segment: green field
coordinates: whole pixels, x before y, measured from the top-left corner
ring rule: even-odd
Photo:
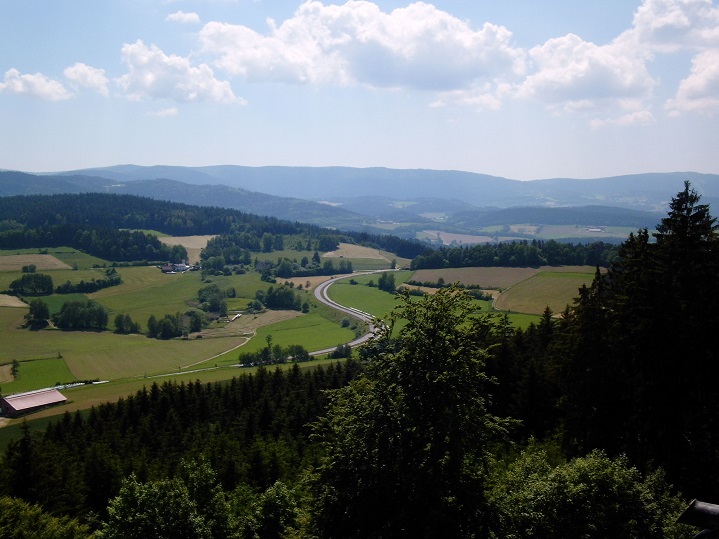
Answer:
[[[69,409],[79,409],[130,393],[157,379],[217,381],[230,378],[238,372],[236,366],[240,351],[257,351],[267,345],[266,336],[271,336],[273,345],[301,344],[310,351],[333,348],[354,338],[356,331],[366,329],[355,321],[345,329],[339,323],[344,315],[316,302],[310,292],[303,292],[303,300],[310,303],[310,313],[244,331],[210,334],[204,338],[162,340],[150,339],[142,335],[117,335],[110,331],[65,331],[50,329],[34,331],[23,328],[25,309],[0,308],[0,329],[3,345],[0,349],[0,363],[20,362],[20,375],[16,380],[2,384],[5,393],[37,389],[75,380],[106,380],[110,383],[68,390],[72,396],[68,405],[41,413],[54,414]],[[203,278],[199,271],[165,275],[156,267],[124,267],[117,269],[124,281],[121,285],[104,289],[86,296],[109,310],[111,323],[115,313],[127,313],[144,328],[150,315],[160,318],[166,314],[183,313],[195,307],[199,288],[215,283],[220,289],[235,288],[237,298],[228,299],[229,309],[243,311],[259,289],[266,290],[272,284],[261,281],[258,273]],[[551,274],[543,272],[510,287],[505,298],[510,319],[519,328],[535,322],[546,304],[551,306],[571,299],[581,281],[592,274],[576,273]],[[358,284],[350,285],[350,279],[339,279],[330,289],[330,296],[339,303],[357,308],[378,317],[386,316],[397,304],[396,296],[366,285],[370,281],[378,282],[378,274],[353,276]],[[104,269],[91,269],[91,265],[107,263],[65,248],[58,253],[49,252],[77,269],[47,270],[56,285],[68,280],[73,283],[104,277]],[[85,298],[79,294],[43,297],[54,313],[68,300]],[[17,271],[0,272],[0,288],[6,287],[23,273]],[[369,266],[387,264],[381,260],[344,258],[352,261],[356,270]],[[411,271],[392,272],[397,287],[414,276]],[[275,260],[284,254],[296,259],[312,253],[289,251],[265,255]],[[490,301],[477,302],[477,311],[491,311]],[[224,323],[212,323],[211,328],[225,328]],[[494,269],[506,277],[509,273]]]
[[[358,283],[354,285],[350,284],[350,279],[339,280],[329,288],[329,295],[332,300],[342,305],[350,306],[359,309],[376,317],[381,317],[390,312],[396,304],[395,295],[366,285],[371,281],[376,284],[381,274],[359,275],[353,278]],[[406,282],[411,276],[412,272],[393,272],[396,285]]]
[[[333,284],[329,290],[330,298],[343,305],[354,307],[377,317],[382,317],[390,312],[397,303],[394,295],[365,285],[371,280],[376,283],[379,274],[354,277],[358,284],[354,285],[349,284],[349,279],[342,279]],[[539,320],[539,316],[531,313],[515,312],[507,312],[510,321],[516,328],[527,328],[531,322],[536,324]],[[414,272],[395,272],[395,278],[397,286],[413,278]],[[490,301],[476,301],[477,312],[491,312],[493,309]],[[497,314],[505,314],[503,311]]]
[[[548,305],[554,313],[562,313],[567,305],[573,304],[573,299],[577,297],[579,288],[584,284],[590,285],[594,276],[594,271],[580,272],[562,272],[542,271],[537,274],[514,285],[500,295],[495,304],[496,309],[526,313],[541,314]]]
[[[63,384],[77,381],[62,358],[47,358],[20,362],[18,368],[18,374],[13,381],[2,384],[1,388],[3,393],[8,394],[25,392],[40,388],[53,386],[57,384]]]

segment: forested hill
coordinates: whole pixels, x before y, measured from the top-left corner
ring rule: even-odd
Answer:
[[[342,208],[287,196],[276,196],[225,185],[199,185],[166,178],[157,178],[134,181],[120,181],[110,178],[82,175],[72,175],[64,176],[46,175],[42,176],[12,171],[0,171],[0,196],[97,192],[116,194],[127,194],[194,205],[212,206],[235,209],[247,213],[270,216],[287,220],[305,222],[321,226],[328,226],[356,230],[361,229],[365,219],[357,214]]]
[[[330,230],[315,225],[298,223],[271,217],[263,217],[230,209],[206,206],[196,206],[135,196],[94,193],[0,197],[0,248],[45,247],[64,245],[72,245],[79,229],[149,229],[173,235],[199,235],[245,232],[261,237],[265,233],[289,235],[301,235],[313,238],[329,234],[336,236],[338,240],[375,246],[407,258],[413,258],[424,251],[426,247],[418,242],[405,240],[392,236]]]

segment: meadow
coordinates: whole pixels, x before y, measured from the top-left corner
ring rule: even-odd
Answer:
[[[594,275],[594,270],[589,269],[584,272],[564,272],[542,271],[531,277],[514,285],[500,295],[495,302],[495,306],[498,310],[528,313],[542,313],[547,306],[556,314],[563,312],[568,305],[572,305],[574,298],[578,297],[578,292],[582,285],[591,285]]]
[[[366,327],[354,320],[345,328],[340,323],[346,316],[315,301],[311,289],[327,277],[293,279],[294,286],[310,306],[310,313],[273,311],[262,314],[246,314],[234,322],[212,321],[200,338],[194,333],[187,339],[156,340],[140,335],[119,335],[110,331],[65,331],[54,329],[31,330],[23,327],[26,308],[0,307],[0,333],[3,345],[0,349],[0,365],[19,361],[19,376],[11,381],[5,380],[0,388],[5,394],[25,391],[80,380],[100,380],[108,382],[65,390],[70,401],[67,405],[32,415],[38,417],[86,407],[131,393],[157,380],[218,381],[236,376],[239,352],[255,352],[267,346],[267,338],[274,345],[300,344],[310,351],[328,349],[350,341]],[[202,277],[201,272],[165,274],[155,267],[117,267],[124,283],[89,294],[54,295],[44,298],[52,312],[57,312],[64,301],[88,298],[101,304],[109,311],[111,328],[115,314],[128,314],[144,328],[150,315],[160,318],[166,314],[183,313],[197,306],[197,291],[213,283],[221,289],[234,288],[236,297],[227,299],[231,311],[243,311],[254,298],[256,290],[265,290],[272,284],[261,281],[259,273]],[[570,302],[581,282],[591,282],[592,269],[489,268],[459,268],[453,269],[392,272],[397,287],[410,279],[436,282],[441,276],[446,283],[461,282],[503,291],[495,306],[511,312],[508,317],[515,326],[524,327],[537,320],[545,305],[552,307]],[[330,289],[330,296],[339,303],[357,308],[382,318],[396,305],[396,296],[367,285],[370,281],[377,283],[380,273],[355,276],[337,281]],[[102,278],[107,262],[70,249],[59,248],[50,253],[67,269],[47,269],[42,271],[51,275],[55,284]],[[388,269],[393,255],[376,250],[344,245],[327,259],[352,261],[355,271],[365,269]],[[273,253],[258,253],[256,258],[276,260],[283,256],[296,259],[313,254],[306,251],[287,250]],[[10,271],[0,271],[0,291],[22,275],[16,258]],[[9,260],[17,256],[39,255],[38,250],[0,253]],[[492,311],[491,301],[477,301],[477,312]],[[397,259],[398,266],[409,264],[407,260]]]

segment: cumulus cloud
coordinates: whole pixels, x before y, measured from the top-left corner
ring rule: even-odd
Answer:
[[[178,11],[167,15],[166,21],[181,23],[182,24],[200,24],[201,22],[199,15],[193,12],[188,12]]]
[[[12,68],[5,72],[3,81],[0,84],[0,92],[4,92],[29,96],[45,100],[56,101],[69,99],[74,96],[58,81],[51,79],[40,73],[30,74],[21,74],[16,68]]]
[[[713,114],[719,112],[719,49],[703,51],[694,58],[689,76],[682,81],[675,97],[667,102],[666,107],[672,115],[678,115],[682,112],[699,112]]]
[[[714,6],[712,0],[645,0],[635,13],[632,28],[629,32],[638,45],[652,51],[663,52],[673,52],[683,49],[697,49],[719,46],[719,8]]]
[[[626,108],[636,101],[649,96],[656,83],[647,70],[644,58],[635,54],[620,41],[601,46],[588,42],[573,34],[552,39],[528,51],[536,69],[518,87],[516,95],[521,98],[534,99],[568,110],[591,109],[608,103],[619,104]]]
[[[121,53],[122,60],[129,68],[129,72],[115,80],[130,100],[158,99],[171,99],[185,102],[204,101],[220,103],[245,103],[242,99],[235,96],[228,81],[221,81],[215,78],[213,71],[207,64],[193,66],[187,58],[166,54],[155,45],[147,46],[140,40],[132,44],[123,45]]]
[[[65,77],[74,83],[77,87],[84,87],[92,89],[104,96],[109,96],[108,86],[109,80],[105,75],[105,70],[94,68],[82,63],[77,63],[72,66],[65,69],[64,72]]]
[[[250,81],[277,81],[297,83],[327,83],[340,85],[357,84],[380,88],[409,88],[447,91],[470,86],[500,73],[507,75],[521,72],[523,68],[523,52],[511,45],[511,33],[504,27],[487,23],[475,30],[466,22],[423,2],[414,3],[387,13],[371,2],[357,0],[341,5],[327,5],[314,1],[303,3],[293,16],[279,25],[270,20],[268,32],[261,34],[245,26],[216,22],[207,23],[200,33],[202,51],[217,56],[216,66]]]

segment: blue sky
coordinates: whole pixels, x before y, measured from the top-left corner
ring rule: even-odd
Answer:
[[[432,3],[389,0],[337,2],[273,0],[69,0],[3,0],[0,4],[0,168],[30,171],[55,171],[127,163],[201,166],[214,164],[385,167],[465,170],[519,179],[562,177],[588,178],[644,172],[681,171],[719,173],[719,5],[711,0],[440,0]]]

